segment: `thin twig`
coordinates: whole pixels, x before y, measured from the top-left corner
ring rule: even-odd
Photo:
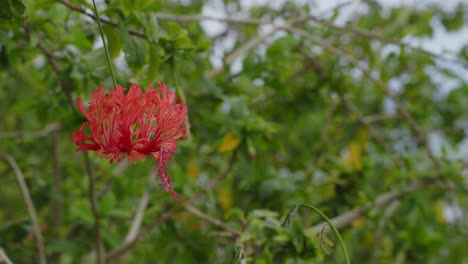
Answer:
[[[36,237],[37,246],[39,251],[39,263],[43,264],[47,264],[46,258],[43,238],[40,229],[39,221],[37,215],[33,202],[31,198],[30,193],[23,174],[21,170],[15,160],[10,155],[6,153],[0,152],[0,157],[8,162],[14,172],[19,186],[30,217],[32,224],[34,236]]]
[[[3,248],[0,247],[0,263],[3,262],[5,262],[7,264],[13,264],[13,263],[9,258],[3,249]]]
[[[144,215],[144,213],[149,201],[149,193],[146,189],[141,198],[130,228],[126,236],[122,245],[115,251],[110,254],[107,259],[107,262],[111,262],[120,263],[125,256],[128,251],[138,242],[139,238],[140,230]]]
[[[205,78],[209,80],[214,78],[217,75],[222,72],[225,67],[226,66],[232,64],[236,59],[245,54],[272,36],[278,31],[280,30],[279,26],[272,29],[272,30],[265,34],[254,38],[245,43],[228,56],[225,59],[223,65],[220,66],[208,72],[205,76]]]
[[[106,263],[119,263],[118,261],[128,253],[137,243],[139,241],[143,240],[150,232],[155,227],[159,225],[165,221],[173,217],[175,211],[170,211],[165,213],[160,217],[155,219],[144,229],[140,230],[137,235],[131,240],[125,243],[109,254],[106,259]]]
[[[124,243],[128,243],[136,238],[140,230],[144,215],[146,209],[149,201],[149,197],[150,193],[148,188],[146,188],[143,194],[140,199],[134,218],[133,218],[131,226],[124,240]],[[149,173],[148,180],[150,184],[154,176],[154,168],[152,168]]]
[[[369,115],[367,116],[363,116],[362,118],[362,122],[367,124],[371,124],[372,123],[377,122],[388,119],[393,119],[394,117],[394,116],[383,113],[378,113],[376,114]]]
[[[58,0],[58,2],[62,4],[72,10],[80,13],[87,16],[93,20],[97,20],[98,19],[94,14],[90,13],[85,9],[79,6],[74,5],[66,1],[62,0]],[[115,27],[118,27],[118,23],[112,21],[101,17],[100,21],[105,24]],[[143,33],[135,31],[129,31],[129,34],[142,38],[146,39],[146,35]]]
[[[251,18],[231,17],[229,16],[221,17],[205,15],[191,15],[173,14],[167,13],[160,12],[153,14],[157,19],[174,21],[185,22],[195,22],[203,20],[208,20],[226,23],[247,24],[259,25],[260,24],[271,24],[271,21],[261,19]]]
[[[59,80],[63,90],[64,91],[68,101],[71,106],[73,111],[77,111],[76,110],[72,97],[72,84],[71,80],[66,76],[68,75],[63,75],[58,60],[58,58],[49,50],[47,48],[41,39],[42,38],[38,38],[38,46],[44,55],[45,55],[49,65],[50,65],[57,76],[58,81]],[[30,31],[28,23],[27,25],[26,23],[25,27],[25,32],[26,31],[28,35]]]
[[[447,57],[446,55],[432,52],[427,50],[402,41],[403,40],[389,38],[383,35],[378,34],[373,32],[366,31],[352,27],[348,25],[344,26],[339,26],[333,23],[328,20],[315,16],[311,15],[310,19],[319,23],[324,26],[343,33],[351,33],[360,37],[376,40],[386,44],[392,44],[406,47],[412,50],[418,51],[426,55],[446,61],[459,64],[466,68],[468,67],[468,61],[459,58]]]
[[[375,208],[380,208],[384,207],[390,203],[397,200],[401,198],[406,194],[422,189],[439,180],[436,178],[429,178],[427,179],[417,180],[410,183],[408,185],[405,189],[400,191],[394,190],[388,192],[378,196],[375,201],[366,205],[352,210],[339,215],[331,219],[331,221],[336,228],[339,229],[346,227],[348,225],[354,220],[366,214],[370,209]],[[310,228],[313,232],[317,233],[321,231],[324,227],[328,225],[325,221]],[[326,228],[325,227],[324,233],[331,231]]]
[[[223,229],[231,233],[236,236],[240,236],[241,234],[242,233],[234,229],[230,226],[218,219],[208,215],[189,204],[185,204],[184,206],[186,210],[192,214],[197,216],[211,224],[215,226],[221,227]]]
[[[230,23],[255,24],[268,24],[272,22],[259,19],[251,18],[220,17],[211,16],[193,15],[180,15],[165,13],[155,13],[151,15],[157,19],[184,22],[207,20]],[[64,0],[59,0],[57,1],[72,10],[80,13],[94,20],[98,20],[97,16],[89,12],[85,9],[79,6],[74,5]],[[100,18],[100,21],[105,24],[115,27],[118,27],[118,23],[105,18]],[[129,34],[146,39],[147,38],[145,34],[141,32],[133,31],[129,31]]]
[[[61,70],[60,71],[60,67],[54,54],[50,51],[49,51],[43,42],[39,40],[38,42],[38,46],[46,57],[47,60],[54,71],[55,73],[60,74]]]
[[[217,75],[222,72],[227,65],[231,65],[234,61],[262,43],[279,31],[285,28],[288,28],[299,22],[306,20],[309,17],[305,15],[301,15],[301,16],[294,18],[287,22],[283,25],[276,25],[267,33],[254,38],[245,43],[225,58],[223,65],[212,70],[208,72],[205,76],[206,79],[213,79]]]
[[[85,161],[86,170],[89,177],[89,196],[91,208],[93,214],[94,220],[94,227],[97,261],[98,264],[104,264],[105,262],[104,250],[101,237],[100,228],[100,217],[97,200],[96,193],[96,179],[94,173],[92,169],[90,160],[87,152],[83,152]]]
[[[140,200],[135,216],[132,221],[131,227],[124,240],[125,244],[135,239],[140,229],[142,221],[143,221],[144,212],[148,204],[149,200],[149,192],[145,191]]]
[[[9,131],[0,133],[0,139],[15,138],[19,136],[33,139],[50,136],[52,132],[59,131],[60,127],[59,123],[54,122],[47,125],[42,129],[41,130],[28,132],[22,131]]]

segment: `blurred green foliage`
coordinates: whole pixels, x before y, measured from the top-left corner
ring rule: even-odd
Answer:
[[[247,9],[235,1],[225,1],[217,7],[245,21],[224,21],[226,31],[214,37],[202,28],[204,2],[198,1],[108,0],[99,4],[105,35],[120,85],[136,83],[145,88],[147,83],[160,80],[173,89],[178,85],[187,99],[192,137],[181,142],[167,169],[176,191],[190,198],[185,207],[177,207],[170,195],[158,189],[153,160],[132,164],[110,164],[103,158],[91,153],[91,164],[97,179],[101,231],[106,253],[111,257],[123,244],[143,196],[149,195],[137,240],[120,258],[109,259],[109,263],[345,263],[336,238],[315,226],[324,220],[312,212],[300,210],[286,227],[280,225],[290,209],[304,202],[319,207],[330,219],[360,207],[362,212],[339,227],[353,263],[464,263],[468,262],[466,149],[468,85],[456,67],[466,74],[468,62],[467,42],[458,54],[430,54],[405,42],[412,37],[431,38],[435,20],[450,33],[467,27],[468,7],[462,3],[450,12],[435,5],[419,8],[382,6],[371,1],[362,1],[362,11],[349,14],[345,5],[318,15],[313,4],[300,5],[288,0],[281,7],[257,6]],[[74,111],[76,98],[90,99],[91,91],[101,85],[111,87],[112,83],[91,3],[83,0],[1,0],[0,5],[0,151],[13,157],[23,172],[38,213],[49,263],[91,263],[95,261],[94,220],[88,197],[88,177],[82,157],[70,140],[70,133],[76,130],[85,119]],[[14,263],[38,263],[38,253],[30,219],[14,174],[6,161],[0,163],[0,245]],[[281,27],[248,50],[245,45],[277,25],[304,16],[289,27]],[[402,192],[393,203],[379,204],[377,199],[392,192]],[[222,67],[216,72],[210,60],[227,49]],[[415,189],[408,189],[414,181],[436,179],[438,183]],[[242,61],[228,58],[240,50]],[[336,23],[343,16],[348,16],[345,24]],[[242,67],[230,67],[239,61]]]

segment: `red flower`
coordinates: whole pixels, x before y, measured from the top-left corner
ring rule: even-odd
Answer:
[[[93,150],[106,158],[111,162],[120,162],[123,153],[127,155],[130,161],[144,160],[146,155],[152,156],[158,163],[158,174],[160,178],[161,185],[165,191],[169,191],[178,203],[178,197],[186,198],[174,192],[165,168],[165,162],[170,160],[177,147],[177,140],[183,138],[187,135],[187,107],[181,102],[175,102],[177,96],[172,92],[168,91],[165,84],[158,83],[158,90],[149,84],[150,89],[142,93],[142,89],[135,84],[130,87],[127,94],[123,94],[126,89],[118,85],[116,89],[111,88],[110,93],[104,94],[104,86],[92,92],[91,101],[87,111],[81,99],[77,99],[77,105],[82,114],[86,117],[87,121],[83,123],[77,132],[71,134],[71,139],[78,146],[77,151]],[[88,125],[91,136],[86,135],[84,130]]]

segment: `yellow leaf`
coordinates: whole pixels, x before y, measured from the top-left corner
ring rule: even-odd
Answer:
[[[353,141],[348,144],[346,151],[342,156],[341,161],[342,163],[347,169],[360,171],[362,168],[362,151],[363,147],[360,143],[356,141]]]
[[[360,129],[357,133],[356,137],[348,144],[346,148],[346,152],[341,156],[341,162],[347,169],[351,170],[358,171],[362,170],[362,154],[365,146],[368,140],[368,134],[366,129]]]
[[[226,210],[232,207],[232,190],[231,185],[226,185],[221,187],[218,193],[218,201],[221,207],[225,210]]]
[[[444,206],[442,202],[441,201],[437,201],[434,205],[435,214],[435,218],[437,222],[442,223],[446,223],[446,221],[444,213]]]
[[[322,186],[324,187],[320,189],[320,197],[324,199],[328,198],[332,198],[336,196],[336,191],[334,186],[330,184],[326,184],[328,185]]]
[[[225,134],[220,145],[218,149],[218,152],[223,153],[227,152],[232,151],[237,148],[240,143],[240,141],[242,140],[232,133],[228,132],[230,133]]]
[[[356,219],[351,222],[351,224],[354,228],[358,228],[363,227],[366,223],[366,219],[364,217],[360,217]]]
[[[197,179],[198,178],[200,173],[200,169],[198,165],[195,161],[194,159],[191,159],[188,164],[187,169],[187,175],[192,178],[195,179]]]

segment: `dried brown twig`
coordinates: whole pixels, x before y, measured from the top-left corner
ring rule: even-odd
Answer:
[[[29,189],[26,183],[25,178],[21,170],[16,162],[11,155],[6,153],[0,152],[0,158],[1,158],[7,161],[14,172],[19,186],[31,220],[34,235],[36,239],[37,246],[39,251],[39,263],[43,264],[47,264],[46,258],[43,237],[40,228],[38,217],[30,194]]]

